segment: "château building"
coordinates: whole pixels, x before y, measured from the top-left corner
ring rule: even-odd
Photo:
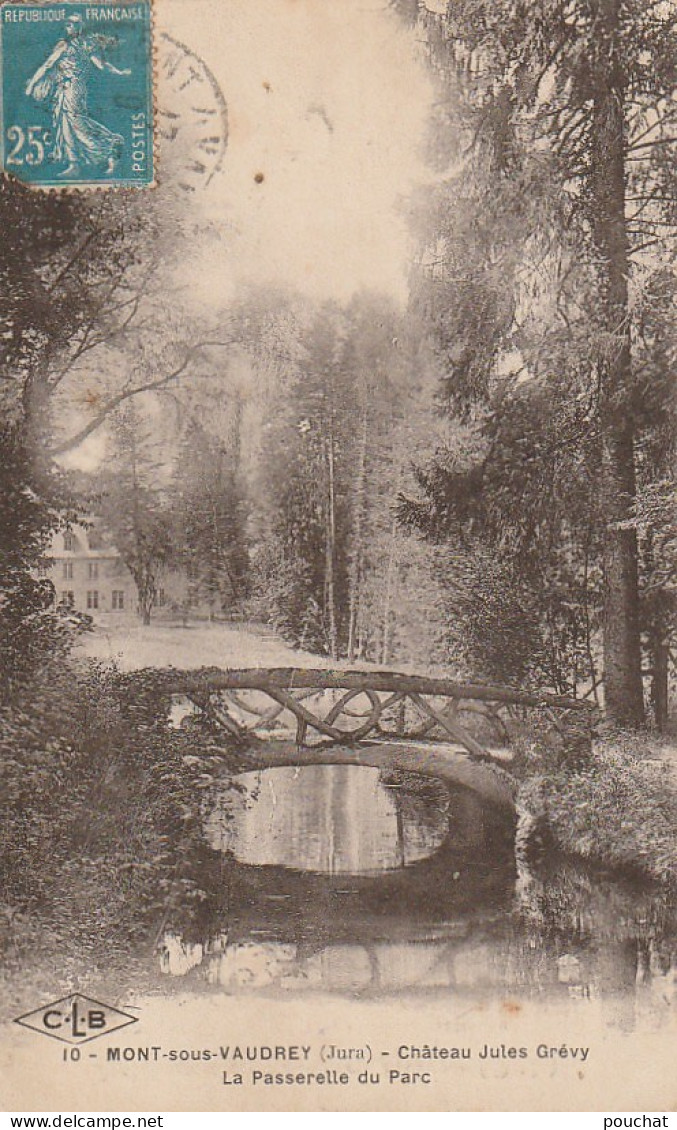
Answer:
[[[105,533],[95,524],[86,526],[74,525],[68,530],[55,533],[48,555],[48,563],[44,573],[54,586],[56,604],[91,614],[101,612],[122,613],[135,611],[137,606],[137,593],[133,578],[117,550]]]
[[[70,608],[96,617],[100,614],[116,616],[138,614],[138,596],[133,576],[125,564],[109,533],[98,519],[92,518],[82,525],[74,524],[67,530],[55,532],[41,574],[52,582],[55,592],[55,605]],[[154,612],[202,618],[213,616],[217,611],[182,568],[168,568],[163,572],[158,589]]]

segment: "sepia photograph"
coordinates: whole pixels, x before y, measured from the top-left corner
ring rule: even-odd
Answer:
[[[675,1109],[677,962],[677,517],[675,486],[677,323],[677,9],[673,0],[48,0],[0,4],[0,1095],[6,1111],[658,1111]]]

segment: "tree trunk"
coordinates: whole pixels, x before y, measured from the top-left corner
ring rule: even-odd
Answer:
[[[139,608],[142,618],[143,625],[150,625],[152,611],[155,601],[156,590],[152,578],[146,576],[142,576],[140,584],[137,582],[138,593],[139,597]]]
[[[388,663],[390,657],[392,596],[395,583],[396,557],[397,518],[392,519],[389,543],[389,551],[384,593],[384,603],[382,625],[382,644],[380,660],[384,665]]]
[[[596,706],[600,706],[598,673],[593,652],[593,640],[590,613],[589,564],[589,549],[586,545],[584,561],[584,587],[583,591],[584,609],[584,617],[585,647],[590,683],[590,692],[594,698]]]
[[[389,661],[391,638],[391,616],[393,592],[396,582],[397,558],[397,537],[399,526],[395,515],[391,523],[388,551],[388,559],[385,582],[383,615],[382,616],[382,642],[380,662],[386,665]],[[398,464],[394,495],[396,499],[401,487],[403,474],[403,468],[401,463]]]
[[[329,626],[329,638],[330,654],[333,660],[338,658],[338,640],[336,606],[335,564],[336,548],[335,484],[334,447],[333,422],[330,422],[330,428],[327,447],[328,491],[327,508],[325,556],[325,597]]]
[[[660,630],[654,629],[655,635],[651,642],[652,664],[651,700],[656,728],[659,733],[664,733],[667,727],[668,719],[668,689],[669,657],[670,653],[668,641],[664,639]]]
[[[354,497],[355,509],[354,513],[353,552],[351,565],[349,610],[348,657],[351,661],[355,658],[356,646],[355,648],[356,631],[362,581],[364,552],[363,537],[365,510],[365,496],[366,462],[368,430],[368,413],[366,403],[363,412],[360,451]]]
[[[613,428],[605,427],[603,438],[604,447],[603,496],[607,522],[604,559],[605,582],[603,632],[605,709],[609,719],[621,726],[638,727],[644,723],[644,713],[639,618],[637,544],[634,529],[618,529],[618,523],[628,519],[634,488],[633,444],[630,423],[624,436],[614,434]]]
[[[592,65],[596,74],[591,140],[590,200],[593,237],[597,253],[600,288],[599,366],[602,463],[601,499],[606,526],[604,556],[605,579],[603,633],[605,706],[608,718],[620,726],[639,727],[644,721],[639,615],[637,543],[634,529],[620,527],[631,517],[635,494],[634,431],[628,284],[628,245],[625,192],[625,83],[620,55],[620,0],[598,0],[598,54]]]

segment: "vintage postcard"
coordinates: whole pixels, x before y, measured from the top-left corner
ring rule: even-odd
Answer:
[[[660,1121],[676,1104],[677,792],[675,435],[676,19],[671,0],[152,0],[0,4],[2,211],[0,337],[0,1093],[5,1111],[413,1111],[640,1111]]]

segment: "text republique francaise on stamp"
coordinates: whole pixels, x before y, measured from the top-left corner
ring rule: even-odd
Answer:
[[[150,0],[124,4],[84,3],[5,4],[0,7],[0,50],[2,129],[0,153],[3,171],[35,187],[148,187],[154,183],[152,14]]]

